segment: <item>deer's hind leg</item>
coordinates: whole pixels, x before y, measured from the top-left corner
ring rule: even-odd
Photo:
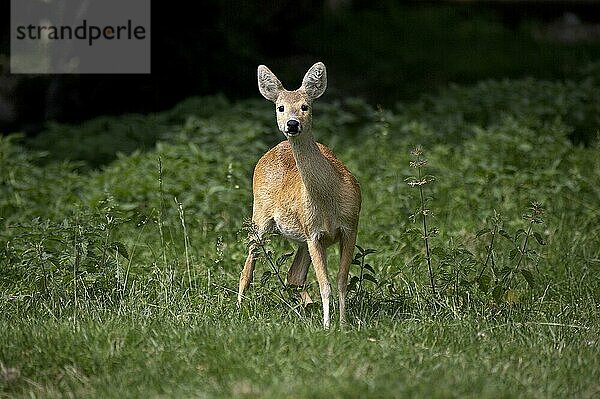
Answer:
[[[350,266],[353,260],[353,256],[356,240],[356,230],[355,230],[346,234],[342,234],[340,241],[340,267],[338,272],[337,279],[339,302],[339,312],[340,324],[344,324],[346,320],[345,315],[346,296],[348,284],[348,277]]]
[[[295,286],[302,286],[306,283],[306,279],[311,260],[310,255],[308,250],[308,246],[306,242],[300,243],[287,276],[287,284]],[[313,303],[313,302],[307,291],[303,290],[300,293],[301,299],[303,304],[306,305]]]

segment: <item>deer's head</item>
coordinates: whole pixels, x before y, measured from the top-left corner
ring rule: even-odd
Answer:
[[[261,94],[267,99],[275,103],[275,108],[279,130],[288,138],[294,137],[300,134],[304,131],[310,131],[312,119],[312,105],[313,101],[322,95],[326,89],[327,83],[326,70],[325,66],[321,61],[313,65],[307,72],[304,77],[302,84],[297,90],[291,91],[284,89],[280,81],[266,66],[262,65],[258,66],[258,84]]]

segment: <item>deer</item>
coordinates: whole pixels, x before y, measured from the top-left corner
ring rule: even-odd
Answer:
[[[274,103],[278,129],[286,138],[262,156],[255,167],[253,175],[253,195],[252,222],[261,238],[265,233],[276,232],[297,243],[298,247],[287,275],[287,285],[303,287],[305,283],[309,267],[312,262],[319,287],[323,312],[323,327],[328,330],[331,322],[329,313],[331,288],[328,278],[326,249],[332,244],[339,243],[340,263],[337,278],[340,326],[345,324],[346,297],[349,271],[355,248],[361,203],[361,190],[355,177],[328,147],[315,141],[312,131],[312,103],[325,92],[327,85],[327,74],[325,64],[317,61],[306,73],[299,88],[292,91],[286,90],[278,78],[264,65],[258,66],[258,88],[263,97]],[[237,305],[241,306],[244,292],[251,282],[255,265],[255,244],[250,243],[246,260],[240,275]],[[303,301],[310,301],[309,295],[304,292]]]

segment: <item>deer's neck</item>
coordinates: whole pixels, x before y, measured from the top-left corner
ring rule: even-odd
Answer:
[[[306,194],[311,201],[327,202],[331,202],[334,193],[337,185],[337,180],[335,172],[331,164],[321,152],[311,133],[309,132],[304,132],[299,136],[290,140],[292,152],[304,186],[306,190]]]

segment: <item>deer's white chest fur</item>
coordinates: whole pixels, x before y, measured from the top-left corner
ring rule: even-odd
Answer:
[[[278,207],[273,213],[273,220],[277,231],[288,238],[297,241],[306,241],[312,239],[323,239],[327,241],[335,241],[339,234],[340,230],[346,228],[340,222],[343,218],[340,217],[339,211],[334,196],[337,192],[332,192],[321,195],[316,198],[304,190],[302,197],[303,199],[299,206],[289,207]]]

